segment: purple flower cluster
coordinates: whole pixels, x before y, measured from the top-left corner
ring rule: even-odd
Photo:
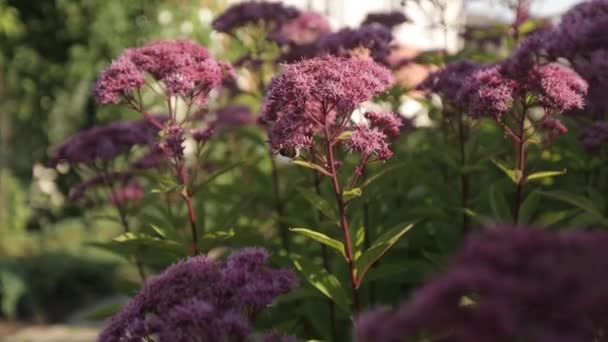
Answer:
[[[392,81],[391,72],[368,58],[324,56],[284,66],[284,71],[270,82],[262,111],[262,122],[273,123],[269,136],[271,145],[274,149],[310,147],[314,135],[325,131],[333,133],[336,128],[342,127],[348,121],[353,110],[361,103],[386,90]]]
[[[608,256],[607,252],[608,234],[585,232],[557,232],[528,228],[502,228],[480,237],[472,237],[465,244],[448,270],[418,291],[410,302],[396,311],[382,310],[366,314],[358,319],[355,330],[357,341],[404,341],[424,336],[432,340],[451,341],[514,341],[518,340],[547,342],[552,341],[599,341],[604,339],[608,323],[605,318],[608,313],[608,278],[604,272],[608,267]]]
[[[496,117],[499,121],[502,115],[509,109],[513,101],[513,94],[516,86],[516,82],[505,77],[501,72],[500,67],[495,65],[480,68],[472,73],[465,81],[462,86],[461,91],[458,97],[462,102],[462,106],[468,110],[468,114],[476,118],[484,116]]]
[[[255,248],[247,248],[230,255],[226,261],[216,261],[203,256],[191,257],[172,266],[159,275],[148,280],[138,294],[117,314],[111,318],[99,338],[100,342],[137,341],[157,336],[160,341],[242,341],[251,332],[251,320],[279,295],[288,292],[297,286],[297,280],[292,272],[285,270],[276,270],[266,266],[268,256],[265,250]]]
[[[230,75],[232,71],[229,65],[219,62],[210,57],[207,49],[191,41],[185,40],[177,40],[175,41],[162,41],[154,42],[138,48],[128,49],[115,61],[101,73],[96,83],[93,93],[99,102],[105,104],[123,101],[134,101],[133,92],[145,84],[145,75],[149,74],[157,81],[161,83],[166,96],[180,96],[198,103],[204,103],[209,92],[214,88],[220,86],[223,80]]]
[[[443,100],[452,104],[457,104],[459,103],[458,99],[464,82],[472,73],[480,68],[479,64],[475,62],[467,60],[460,61],[448,64],[445,68],[432,73],[421,83],[417,87],[419,90],[430,91],[438,94],[442,96]]]
[[[214,123],[218,126],[238,126],[250,124],[254,123],[255,121],[254,115],[251,110],[249,106],[243,105],[230,105],[221,108],[214,112],[215,118]]]
[[[346,143],[347,148],[352,152],[357,152],[361,154],[362,158],[366,159],[373,155],[377,156],[381,160],[386,160],[391,158],[393,154],[388,145],[387,140],[387,135],[377,128],[368,127],[364,125],[359,125],[348,139]]]
[[[604,121],[597,121],[586,127],[584,131],[580,134],[579,139],[587,151],[597,151],[604,145],[608,143],[608,122]]]
[[[212,26],[217,32],[232,33],[237,29],[252,24],[264,24],[266,29],[271,32],[279,29],[286,23],[299,16],[299,10],[291,6],[286,6],[279,2],[253,1],[245,1],[231,6],[213,20]]]
[[[501,64],[480,68],[471,74],[466,80],[459,95],[462,102],[468,110],[469,115],[475,117],[490,116],[500,120],[501,116],[510,109],[514,101],[523,101],[529,94],[537,97],[536,102],[527,104],[528,106],[538,105],[544,108],[546,114],[555,114],[570,110],[583,108],[584,100],[588,87],[587,83],[574,71],[558,63],[545,64],[535,65],[526,72],[525,76],[518,72],[516,75],[508,74]]]
[[[396,27],[402,24],[410,21],[408,17],[401,11],[391,11],[393,12],[388,12],[370,13],[366,16],[361,25],[381,25],[386,27],[392,30]]]
[[[104,126],[95,127],[78,133],[71,137],[64,143],[55,150],[51,157],[51,164],[55,165],[60,162],[64,161],[73,164],[93,164],[97,162],[108,162],[120,155],[127,152],[133,147],[137,145],[149,145],[154,142],[159,130],[155,126],[144,120],[132,122],[114,122]],[[159,117],[158,120],[164,120]]]
[[[381,25],[365,25],[355,29],[349,28],[344,28],[334,33],[328,34],[320,38],[316,48],[319,54],[327,53],[339,56],[349,56],[353,54],[353,50],[360,48],[368,49],[374,61],[388,66],[388,58],[391,52],[391,44],[393,40],[393,35],[390,29]]]

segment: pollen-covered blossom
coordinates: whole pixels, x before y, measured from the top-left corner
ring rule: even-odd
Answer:
[[[173,41],[165,40],[150,43],[141,47],[128,49],[112,64],[99,77],[95,86],[94,95],[100,103],[118,102],[121,98],[128,99],[133,97],[130,93],[134,90],[140,88],[145,82],[144,74],[149,74],[157,81],[163,83],[163,88],[168,96],[178,96],[193,100],[197,103],[204,103],[209,92],[214,88],[219,87],[224,79],[230,76],[232,71],[229,65],[215,60],[211,58],[206,48],[188,40],[177,40]]]
[[[561,232],[529,228],[509,228],[495,230],[480,237],[470,237],[448,269],[414,294],[412,300],[396,311],[383,310],[363,315],[355,325],[355,334],[358,342],[379,341],[388,342],[407,341],[425,337],[431,340],[462,342],[469,341],[602,341],[608,324],[605,318],[608,313],[608,277],[604,271],[608,268],[608,234],[588,232]]]
[[[144,120],[132,122],[114,122],[104,126],[98,126],[80,132],[71,137],[54,151],[51,156],[51,164],[56,164],[63,161],[73,164],[91,164],[97,161],[108,162],[116,158],[117,156],[129,151],[133,146],[140,145],[148,145],[152,143],[158,133],[158,128]]]
[[[272,80],[269,86],[262,110],[262,120],[267,123],[273,123],[270,132],[271,144],[275,149],[301,147],[312,141],[312,137],[326,128],[331,132],[338,126],[349,119],[352,112],[358,105],[386,89],[393,82],[389,70],[375,63],[371,59],[355,57],[351,58],[332,56],[323,56],[285,66],[283,72]]]
[[[128,341],[143,340],[157,336],[160,342],[200,340],[201,341],[224,341],[232,339],[241,340],[250,333],[251,320],[278,296],[292,290],[297,284],[294,274],[286,270],[275,270],[266,266],[268,255],[264,250],[256,248],[247,248],[232,254],[226,261],[213,260],[203,256],[191,257],[172,266],[159,275],[148,280],[138,294],[117,314],[111,318],[99,338],[101,342]]]
[[[509,109],[513,100],[513,94],[516,82],[507,78],[501,73],[500,66],[496,65],[481,68],[470,75],[463,84],[459,96],[468,109],[468,114],[477,118],[484,116],[494,117],[498,119]]]
[[[388,137],[379,128],[373,128],[360,124],[350,136],[346,143],[347,148],[351,151],[357,152],[361,154],[362,158],[367,158],[374,155],[378,157],[381,160],[387,160],[393,155],[392,151],[389,149],[387,141]]]
[[[388,58],[391,51],[391,44],[393,40],[393,35],[390,29],[384,26],[378,25],[365,25],[356,29],[348,28],[344,28],[336,32],[321,37],[317,43],[318,53],[327,53],[339,56],[347,56],[352,55],[354,50],[362,48],[369,50],[374,61],[388,66]]]
[[[417,88],[420,90],[430,91],[441,95],[443,100],[456,105],[460,105],[458,101],[460,92],[467,77],[480,68],[480,64],[469,60],[463,60],[448,64],[445,68],[443,68],[430,74]]]
[[[390,29],[392,29],[402,24],[410,21],[405,14],[401,11],[391,11],[393,12],[388,12],[370,13],[366,16],[361,25],[366,25],[375,24],[384,26]]]
[[[231,6],[214,19],[211,26],[217,31],[227,33],[231,33],[235,30],[251,24],[258,24],[263,23],[270,32],[279,29],[285,23],[295,18],[300,14],[299,10],[294,7],[285,5],[280,2],[252,1],[244,1]]]
[[[598,151],[602,147],[608,143],[608,121],[596,121],[584,129],[582,133],[578,136],[580,141],[587,151],[591,152]]]
[[[114,205],[121,206],[136,202],[140,200],[145,196],[145,192],[144,188],[140,185],[136,183],[128,183],[112,191],[111,196],[110,194],[109,202]]]
[[[312,11],[307,11],[301,13],[295,18],[285,23],[281,28],[279,32],[279,35],[285,38],[290,42],[298,45],[309,44],[314,42],[321,37],[331,32],[331,27],[327,19],[322,14]]]

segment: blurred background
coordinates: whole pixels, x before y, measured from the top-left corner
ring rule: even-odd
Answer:
[[[91,243],[115,237],[121,228],[112,220],[95,219],[81,214],[81,209],[66,201],[69,181],[59,176],[66,170],[45,167],[49,150],[74,133],[97,124],[136,115],[97,107],[89,93],[98,72],[125,48],[161,38],[191,38],[217,52],[221,44],[221,37],[209,29],[214,14],[235,1],[203,0],[0,0],[0,341],[94,341],[96,329],[87,325],[103,315],[115,298],[132,286],[132,269],[119,257],[93,247]],[[414,58],[430,50],[446,50],[452,54],[474,43],[500,54],[503,42],[492,38],[492,31],[497,38],[514,19],[504,1],[482,0],[289,0],[285,3],[326,14],[334,28],[359,25],[369,12],[403,11],[410,20],[397,28],[392,58],[396,62]],[[549,22],[557,20],[561,14],[578,0],[541,0],[533,3],[532,17]],[[431,68],[427,64],[407,63],[398,73],[399,81],[411,88],[428,74]],[[425,109],[414,98],[403,101],[402,114],[412,115]],[[484,39],[471,39],[471,32],[485,32]]]

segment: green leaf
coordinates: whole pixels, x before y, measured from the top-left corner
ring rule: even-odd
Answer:
[[[200,249],[204,251],[208,250],[213,247],[218,247],[219,243],[229,239],[235,236],[235,231],[231,229],[224,231],[215,231],[207,233],[200,237],[198,245]]]
[[[395,228],[391,229],[383,234],[374,242],[370,248],[363,253],[360,257],[355,260],[355,266],[357,278],[357,288],[361,283],[365,275],[365,274],[374,263],[387,252],[389,248],[395,244],[403,235],[413,227],[415,223],[410,223],[404,226],[400,225]]]
[[[532,223],[531,221],[538,208],[540,201],[541,196],[538,191],[534,191],[528,195],[521,205],[519,212],[519,216],[518,223],[525,224]]]
[[[506,175],[511,179],[513,183],[517,184],[519,180],[520,176],[518,170],[514,170],[510,169],[503,165],[495,159],[491,159],[492,162]]]
[[[203,189],[208,185],[221,176],[234,169],[244,164],[244,161],[237,161],[220,169],[216,171],[210,175],[203,181],[195,187],[194,191],[195,193]],[[253,161],[248,161],[247,164],[253,164],[261,158],[254,158],[255,162]]]
[[[302,274],[310,284],[326,296],[334,301],[339,308],[349,315],[351,314],[349,297],[348,299],[346,292],[340,282],[336,277],[320,266],[312,263],[303,258],[297,258],[292,260],[294,265]]]
[[[17,312],[19,300],[27,292],[27,286],[23,278],[17,274],[7,270],[8,271],[0,271],[0,312],[10,318],[15,318]]]
[[[315,170],[325,175],[329,175],[329,172],[322,167],[316,164],[308,162],[301,160],[293,160],[291,163],[295,165]]]
[[[353,131],[347,131],[349,130],[343,132],[335,138],[338,140],[346,140],[350,138],[350,137],[353,133]]]
[[[330,219],[334,220],[337,216],[329,203],[315,192],[309,189],[300,188],[298,191],[301,196],[309,202],[312,206],[318,210],[324,215]]]
[[[343,192],[343,197],[344,201],[348,201],[354,198],[359,197],[363,194],[362,189],[357,187]]]
[[[511,211],[504,193],[499,190],[496,185],[491,185],[489,191],[489,200],[491,209],[494,217],[503,221],[507,221],[511,220]]]
[[[339,252],[343,256],[345,256],[344,246],[343,243],[328,236],[320,232],[319,232],[305,228],[290,228],[290,231],[303,235],[319,242],[334,249]]]
[[[382,169],[383,170],[377,173],[376,173],[361,184],[360,188],[362,189],[368,186],[373,183],[379,179],[383,176],[393,171],[398,170],[406,166],[411,165],[411,163],[403,162],[401,163],[397,163]]]
[[[545,178],[557,176],[566,174],[566,170],[565,169],[561,171],[546,171],[536,172],[532,174],[527,176],[525,182],[544,179]]]
[[[605,225],[608,225],[608,219],[604,217],[600,210],[595,206],[593,202],[586,198],[582,196],[563,191],[555,190],[557,191],[549,191],[541,192],[541,194],[545,196],[574,206],[592,215],[593,216]]]

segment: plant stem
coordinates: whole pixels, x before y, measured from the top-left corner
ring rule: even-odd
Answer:
[[[332,180],[332,184],[338,207],[341,227],[343,232],[346,258],[349,270],[352,290],[353,311],[357,314],[360,310],[360,307],[357,282],[350,234],[348,222],[345,210],[345,205],[339,183],[335,162],[333,146],[333,142],[330,138],[329,132],[326,126],[325,131],[325,135],[327,144],[328,162]]]
[[[458,122],[459,144],[461,163],[462,168],[460,173],[461,175],[461,206],[463,211],[462,216],[462,233],[465,234],[469,232],[469,219],[468,215],[463,210],[468,207],[469,187],[469,178],[468,173],[464,172],[464,168],[466,165],[466,156],[465,145],[467,138],[467,133],[463,122],[464,118],[463,113],[459,111]]]
[[[191,253],[194,257],[199,254],[198,241],[198,234],[196,220],[196,215],[193,204],[193,197],[188,185],[185,172],[185,167],[182,161],[177,167],[178,178],[180,182],[184,187],[182,191],[181,195],[185,202],[187,207],[188,213],[188,219],[190,224],[191,230],[191,238],[192,240]]]
[[[282,220],[284,212],[283,204],[281,200],[280,191],[279,175],[277,166],[272,151],[268,149],[271,166],[272,180],[274,196],[274,202],[278,225],[281,238],[282,247],[288,252],[290,251],[290,243],[289,236],[288,227],[286,227]]]
[[[118,205],[116,205],[116,209],[117,209],[124,232],[126,233],[130,232],[130,227],[126,214],[122,208]],[[146,278],[145,271],[144,273],[143,265],[137,256],[135,256],[134,259],[135,263],[141,282],[144,283]]]
[[[525,179],[525,141],[526,143],[525,134],[525,115],[526,110],[525,105],[522,112],[521,121],[517,123],[521,126],[519,128],[518,137],[519,139],[515,141],[516,147],[517,165],[518,175],[513,207],[513,215],[514,223],[517,224],[519,219],[519,214],[522,198],[522,191]]]
[[[331,341],[338,341],[336,316],[335,303],[331,299],[327,299],[330,318],[330,327]],[[328,273],[331,273],[331,269],[327,247],[325,244],[320,244],[321,248],[323,264],[324,267]],[[315,190],[317,195],[321,196],[321,179],[320,175],[317,171],[313,171],[314,176],[314,180]],[[323,215],[319,210],[318,212],[319,222],[322,218]]]

